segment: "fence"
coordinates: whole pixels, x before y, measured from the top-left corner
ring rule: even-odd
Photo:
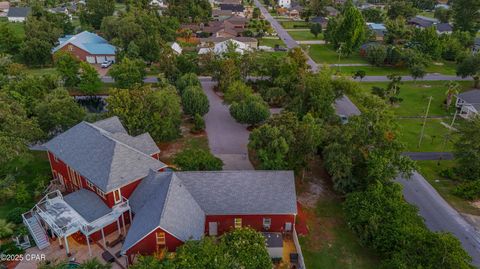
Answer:
[[[301,248],[296,231],[294,228],[293,233],[293,240],[298,254],[298,258],[299,268],[302,269],[306,269],[306,268],[302,252]]]

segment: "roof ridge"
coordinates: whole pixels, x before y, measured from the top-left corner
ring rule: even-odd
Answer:
[[[169,200],[171,191],[170,191],[175,174],[173,172],[168,174],[170,174],[170,182],[168,183],[168,187],[166,191],[166,194],[165,201],[164,201],[161,213],[159,222],[159,226],[161,226],[163,217],[165,213],[165,209],[167,204]],[[156,177],[156,175],[154,179],[155,181]]]
[[[94,125],[94,124],[83,121],[84,122],[89,126],[100,131],[100,133],[111,140],[112,140],[126,147],[143,155],[147,156],[152,159],[157,161],[160,162],[160,161],[145,153],[141,152],[141,151],[134,148],[111,136],[107,134],[112,134],[112,135],[114,134],[110,132],[99,127]],[[130,134],[127,133],[127,135],[133,138]],[[166,168],[166,165],[165,166]]]

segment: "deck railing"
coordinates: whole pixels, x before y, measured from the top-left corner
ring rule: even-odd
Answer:
[[[305,264],[304,259],[301,248],[296,231],[297,230],[293,229],[293,239],[296,249],[298,255],[298,259],[299,267],[301,269],[306,269],[306,268]]]

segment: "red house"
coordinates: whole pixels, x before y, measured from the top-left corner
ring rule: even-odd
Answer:
[[[90,250],[90,241],[103,239],[105,246],[105,235],[117,231],[123,234],[124,241],[120,252],[130,264],[138,254],[148,255],[163,249],[173,251],[187,240],[197,240],[206,235],[216,236],[232,229],[248,226],[262,232],[293,232],[297,209],[294,176],[292,171],[225,171],[203,172],[162,172],[167,166],[158,160],[159,150],[150,135],[130,136],[116,116],[96,123],[82,122],[44,144],[48,154],[54,179],[59,182],[63,193],[58,190],[48,194],[31,210],[23,215],[24,222],[30,231],[39,249],[48,247],[50,239],[48,235],[64,239],[67,255],[69,250],[67,237],[84,235]],[[130,223],[128,231],[125,226]]]
[[[100,64],[107,60],[110,61],[115,62],[116,48],[110,44],[103,38],[93,33],[86,31],[84,31],[76,35],[68,35],[59,39],[59,44],[51,51],[54,55],[61,51],[65,52],[70,53],[74,56],[81,61],[85,61],[92,64]]]

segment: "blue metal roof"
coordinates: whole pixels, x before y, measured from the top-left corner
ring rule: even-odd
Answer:
[[[85,31],[73,36],[68,35],[59,39],[59,45],[52,50],[53,54],[54,53],[63,47],[67,44],[71,44],[76,46],[83,50],[84,50],[93,55],[115,55],[116,48],[108,43],[108,41],[101,37],[93,33],[87,32],[89,31]]]
[[[370,23],[369,26],[372,30],[386,30],[386,26],[385,28],[384,24],[378,23]]]

